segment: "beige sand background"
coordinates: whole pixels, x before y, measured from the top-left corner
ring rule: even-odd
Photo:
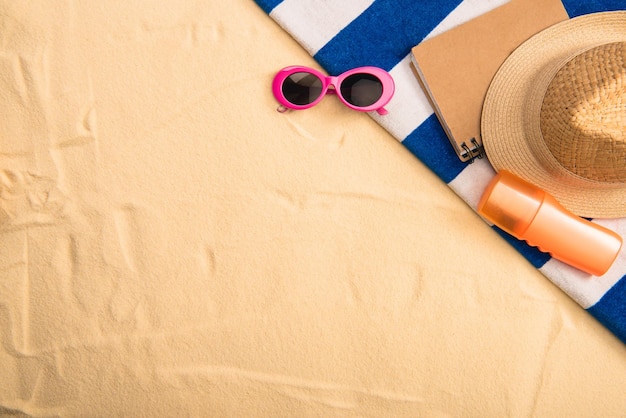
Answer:
[[[340,416],[344,417],[539,416],[624,416],[626,412],[626,347],[543,277],[483,223],[454,193],[365,114],[350,111],[332,96],[312,110],[279,114],[269,88],[274,73],[284,65],[316,63],[251,1],[88,1],[20,2],[0,1],[0,411],[8,416]]]

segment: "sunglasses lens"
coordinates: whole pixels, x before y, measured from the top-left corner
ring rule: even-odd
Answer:
[[[382,97],[383,87],[381,80],[370,74],[358,73],[348,76],[341,84],[340,89],[342,97],[349,103],[358,107],[366,107],[375,103]]]
[[[299,72],[292,74],[285,79],[282,86],[282,92],[285,98],[291,103],[297,105],[306,105],[315,101],[322,94],[322,82],[316,75],[306,72]]]

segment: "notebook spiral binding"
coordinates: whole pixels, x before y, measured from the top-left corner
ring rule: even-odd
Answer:
[[[467,163],[469,164],[473,163],[475,159],[482,159],[485,155],[484,147],[475,138],[471,138],[470,142],[472,146],[468,146],[466,142],[462,142],[460,146],[463,150],[460,156],[464,161],[467,157]]]

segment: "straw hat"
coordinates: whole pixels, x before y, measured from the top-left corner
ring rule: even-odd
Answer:
[[[504,169],[512,172],[552,194],[562,205],[581,217],[626,217],[626,11],[598,13],[582,16],[559,23],[533,36],[514,51],[497,72],[487,92],[483,109],[481,130],[483,142],[489,160],[497,170]]]

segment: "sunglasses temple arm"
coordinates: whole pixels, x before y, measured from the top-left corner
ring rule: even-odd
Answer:
[[[376,110],[379,115],[384,115],[388,114],[388,112],[384,107],[380,107],[382,108],[376,109]]]

